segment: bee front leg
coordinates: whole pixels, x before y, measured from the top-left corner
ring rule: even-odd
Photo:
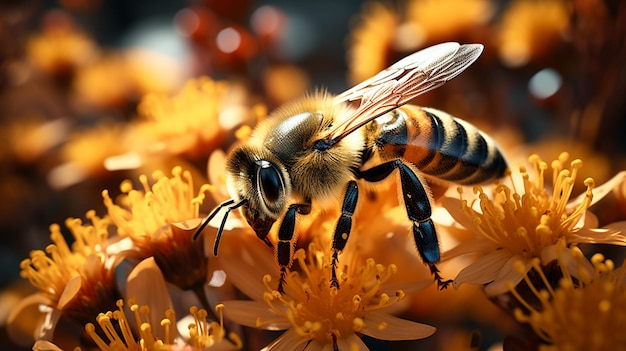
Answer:
[[[309,200],[306,204],[291,204],[288,209],[284,217],[278,232],[278,240],[276,248],[276,256],[280,269],[280,275],[279,284],[277,289],[280,293],[284,293],[284,289],[286,269],[291,266],[293,260],[294,250],[296,244],[297,236],[294,235],[295,231],[296,214],[309,214],[311,210],[311,205]]]
[[[333,252],[332,257],[331,270],[331,279],[330,283],[331,287],[339,288],[339,284],[336,273],[336,269],[338,260],[338,253],[344,249],[351,231],[352,221],[352,216],[355,211],[358,199],[358,187],[356,181],[352,180],[348,182],[348,183],[343,202],[341,215],[337,223],[333,238],[332,247]]]
[[[398,169],[400,175],[402,194],[408,217],[413,223],[413,235],[416,246],[421,257],[424,263],[428,265],[432,274],[440,289],[445,289],[451,282],[451,280],[443,280],[435,263],[440,260],[440,253],[438,240],[434,224],[430,218],[432,213],[429,196],[427,192],[419,178],[410,167],[400,160],[395,160],[374,167],[365,171],[361,172],[360,176],[367,181],[379,181],[387,177],[394,169]]]

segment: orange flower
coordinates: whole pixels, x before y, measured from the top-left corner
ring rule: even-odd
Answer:
[[[552,163],[554,188],[550,191],[544,185],[545,170],[549,167],[535,155],[529,158],[535,172],[534,178],[522,167],[520,171],[524,187],[519,193],[515,185],[511,188],[503,184],[496,186],[492,199],[478,186],[475,191],[479,194],[478,204],[481,212],[476,211],[466,200],[445,199],[444,205],[456,220],[476,235],[476,239],[458,246],[445,254],[447,258],[469,253],[478,254],[480,258],[459,272],[454,282],[455,287],[465,283],[486,284],[485,292],[490,295],[505,293],[509,282],[516,284],[522,280],[522,274],[512,266],[519,261],[529,270],[535,258],[540,258],[542,263],[546,264],[554,260],[559,245],[574,246],[581,243],[602,243],[626,246],[626,236],[618,229],[598,229],[595,217],[587,211],[594,201],[598,201],[619,183],[623,182],[626,173],[621,173],[603,186],[596,188],[593,179],[587,178],[584,182],[587,188],[584,194],[570,201],[578,170],[583,165],[581,160],[572,161],[569,170],[564,166],[568,155],[564,152],[560,158]]]
[[[154,184],[150,185],[145,174],[139,177],[144,190],[134,190],[130,181],[122,183],[121,189],[126,195],[115,204],[106,190],[103,192],[104,202],[112,223],[118,228],[118,235],[129,238],[137,247],[141,257],[154,257],[166,280],[184,289],[194,289],[206,282],[208,265],[208,260],[205,256],[202,238],[196,243],[191,239],[199,220],[199,208],[205,197],[205,193],[211,186],[203,184],[196,193],[190,171],[183,171],[181,167],[174,167],[171,179],[160,172],[153,173]]]
[[[267,346],[266,350],[289,350],[308,347],[316,349],[369,350],[359,338],[361,334],[384,340],[412,340],[428,337],[436,331],[434,327],[394,317],[384,310],[394,311],[394,306],[405,298],[405,292],[386,285],[398,268],[394,265],[384,266],[371,259],[363,260],[361,255],[344,253],[339,268],[340,289],[330,286],[331,271],[330,267],[332,256],[328,245],[322,245],[315,239],[306,250],[300,248],[295,255],[298,271],[289,271],[286,277],[285,295],[276,291],[276,280],[270,276],[277,270],[272,265],[273,259],[267,250],[260,250],[247,245],[250,241],[241,241],[238,250],[241,258],[225,267],[228,275],[234,284],[255,301],[224,301],[226,316],[239,324],[269,330],[287,330],[279,338]]]
[[[47,247],[45,251],[39,250],[32,251],[29,258],[21,262],[21,276],[29,281],[39,292],[25,299],[14,308],[9,319],[9,331],[15,340],[28,343],[41,338],[52,339],[55,327],[61,316],[65,317],[77,324],[82,325],[91,319],[98,310],[109,308],[121,297],[117,290],[113,269],[116,263],[113,254],[116,249],[109,243],[108,228],[111,222],[107,217],[101,218],[95,215],[95,211],[88,211],[87,216],[92,224],[83,224],[80,219],[71,218],[66,221],[66,225],[70,230],[76,241],[69,247],[60,230],[60,226],[56,224],[50,226],[52,244]],[[32,330],[20,330],[21,318],[30,318]]]
[[[615,269],[613,261],[606,259],[600,254],[595,254],[591,260],[593,267],[585,265],[572,266],[578,271],[567,270],[568,262],[562,262],[560,256],[558,260],[564,275],[557,284],[552,285],[542,270],[539,261],[535,259],[532,264],[533,270],[540,277],[541,282],[534,282],[523,268],[521,272],[532,293],[528,296],[523,296],[513,289],[511,291],[524,308],[515,309],[515,316],[521,323],[527,323],[546,344],[539,347],[540,350],[601,350],[620,349],[626,346],[626,337],[621,331],[626,322],[626,314],[625,265]],[[571,253],[580,261],[587,261],[579,251],[575,250]],[[523,265],[516,267],[521,269]]]
[[[516,0],[509,5],[501,19],[499,34],[499,56],[505,65],[513,67],[521,66],[538,57],[548,54],[558,40],[562,40],[571,16],[568,2],[558,1]]]

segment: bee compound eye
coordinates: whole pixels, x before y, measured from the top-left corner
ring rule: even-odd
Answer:
[[[270,205],[278,201],[284,191],[284,185],[280,170],[273,164],[267,161],[258,161],[257,177],[257,184],[261,195],[266,205]]]

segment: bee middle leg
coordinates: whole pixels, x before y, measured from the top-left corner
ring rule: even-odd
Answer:
[[[427,192],[419,178],[410,167],[400,160],[393,160],[360,172],[359,177],[367,181],[374,182],[384,179],[397,169],[400,175],[402,194],[408,217],[413,223],[413,235],[415,244],[424,263],[428,265],[432,274],[440,289],[445,289],[452,282],[449,280],[444,280],[439,273],[436,263],[440,260],[440,251],[435,227],[431,217],[432,212],[429,198]]]
[[[339,288],[339,282],[336,274],[336,270],[338,259],[338,253],[344,249],[351,231],[352,221],[352,216],[355,211],[358,199],[358,187],[356,181],[352,180],[348,182],[348,183],[344,197],[342,208],[342,212],[336,226],[333,238],[332,247],[331,279],[330,284],[331,287]]]
[[[280,293],[284,293],[284,289],[286,269],[291,266],[293,259],[296,238],[294,234],[295,230],[296,214],[309,214],[311,210],[311,204],[309,200],[305,203],[301,204],[291,204],[288,209],[284,217],[278,232],[278,240],[276,248],[276,256],[280,269],[280,275],[279,284],[277,289]]]

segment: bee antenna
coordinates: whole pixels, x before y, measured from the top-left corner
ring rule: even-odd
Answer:
[[[214,256],[217,256],[218,246],[219,248],[219,242],[225,226],[226,221],[229,215],[230,211],[238,208],[247,202],[247,200],[243,199],[237,202],[233,199],[229,199],[219,204],[210,214],[196,231],[193,237],[194,241],[208,224],[219,212],[222,208],[226,208],[226,212],[223,217],[218,230],[215,241],[214,248]]]
[[[198,228],[194,234],[193,239],[194,240],[196,240],[199,235],[204,229],[208,224],[215,216],[219,211],[222,207],[227,206],[233,203],[234,202],[233,198],[223,202],[216,207],[202,223]]]
[[[227,207],[235,203],[235,199],[229,199],[219,204],[209,215],[202,223],[200,227],[196,231],[193,236],[193,240],[196,240],[199,235],[209,223],[217,214],[223,207]],[[225,219],[228,215],[229,209],[224,218],[220,227],[220,232],[223,230]],[[245,201],[241,200],[233,209],[241,206]]]

